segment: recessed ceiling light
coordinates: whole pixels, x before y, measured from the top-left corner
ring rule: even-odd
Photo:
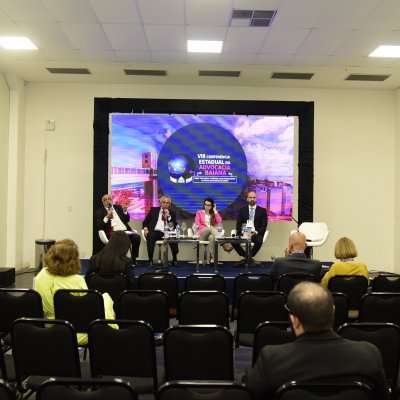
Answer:
[[[6,49],[11,50],[29,50],[38,49],[37,47],[29,38],[25,37],[17,37],[5,36],[1,36],[0,39],[0,46],[1,46]]]
[[[216,53],[221,53],[222,49],[222,46],[223,42],[221,41],[212,41],[192,40],[188,40],[187,43],[188,52],[195,52]]]
[[[388,45],[382,45],[377,48],[371,53],[370,52],[369,57],[386,57],[399,58],[400,56],[400,46]]]

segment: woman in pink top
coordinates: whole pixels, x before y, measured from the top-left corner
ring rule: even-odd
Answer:
[[[204,209],[196,211],[195,221],[198,225],[199,229],[200,240],[205,240],[209,241],[209,262],[210,264],[214,263],[213,256],[214,248],[214,237],[217,236],[217,231],[216,226],[222,222],[222,218],[218,212],[216,208],[216,204],[212,198],[206,198],[204,201]],[[233,248],[229,243],[224,243],[223,245],[224,251],[231,252]]]

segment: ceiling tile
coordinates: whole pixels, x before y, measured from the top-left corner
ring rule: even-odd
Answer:
[[[310,33],[310,29],[284,29],[286,30],[272,28],[274,29],[270,29],[262,48],[260,53],[283,54],[295,54],[300,46]]]
[[[139,7],[139,12],[141,16],[143,24],[179,25],[183,25],[185,22],[184,17],[184,13],[183,0],[170,0],[166,1],[154,0],[137,0]]]
[[[103,24],[103,29],[112,47],[116,50],[126,50],[145,51],[149,50],[147,45],[146,38],[144,33],[143,26],[139,24]]]
[[[153,51],[166,51],[179,52],[186,51],[187,47],[186,40],[185,31],[183,26],[159,25],[144,25],[145,32],[148,44],[152,52]]]
[[[89,0],[91,6],[99,21],[103,23],[139,23],[141,22],[138,10],[135,0]]]
[[[230,22],[232,10],[232,0],[217,0],[219,1],[211,0],[186,0],[185,3],[186,23],[189,25],[206,26],[228,26]]]
[[[195,26],[186,26],[186,36],[188,40],[219,40],[224,41],[227,31],[227,27],[217,27]]]
[[[126,63],[149,63],[153,61],[152,56],[150,52],[146,52],[126,51],[115,51],[115,54],[119,61]]]
[[[371,28],[377,29],[396,30],[400,29],[400,21],[399,17],[400,13],[400,2],[397,0],[385,0],[380,3],[367,15],[365,17],[358,26],[360,28],[370,29]]]
[[[251,53],[258,53],[262,47],[268,32],[268,28],[264,28],[248,27],[247,28],[231,27],[228,31],[223,47],[223,53],[236,52],[239,54],[242,52]]]
[[[71,42],[75,48],[82,50],[91,50],[111,50],[110,44],[104,32],[101,27],[99,23],[60,23],[61,27],[65,34]]]
[[[53,17],[59,22],[96,22],[97,18],[90,4],[87,0],[42,0],[43,3],[47,8]]]
[[[0,9],[6,14],[14,21],[28,21],[43,22],[54,21],[54,18],[45,7],[40,0],[1,0]]]
[[[89,61],[104,61],[113,62],[118,61],[118,59],[114,51],[94,51],[80,50],[80,52],[82,60]]]
[[[245,65],[249,65],[254,64],[257,56],[256,54],[235,53],[222,53],[220,58],[221,62],[221,63],[228,64]]]
[[[170,63],[175,64],[180,63],[185,64],[187,61],[187,53],[185,52],[161,52],[155,51],[157,52],[152,52],[152,60],[157,63]]]

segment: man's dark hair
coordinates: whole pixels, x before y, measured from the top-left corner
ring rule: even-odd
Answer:
[[[290,291],[288,298],[288,307],[291,313],[299,319],[306,333],[307,332],[320,332],[332,329],[334,313],[333,306],[333,299],[331,294],[326,288],[319,284],[312,282],[300,282]]]

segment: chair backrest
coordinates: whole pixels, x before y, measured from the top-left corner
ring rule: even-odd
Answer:
[[[101,293],[109,293],[109,294],[115,303],[119,296],[123,291],[128,289],[129,282],[125,274],[121,273],[92,273],[85,277],[87,285],[89,289],[97,290]]]
[[[156,400],[206,400],[251,400],[252,398],[249,392],[245,386],[234,382],[201,382],[179,381],[170,381],[161,385],[157,394]]]
[[[178,292],[178,280],[175,274],[169,273],[142,273],[138,278],[138,286],[140,290],[161,290],[167,293],[169,301],[170,308],[176,308],[177,304]]]
[[[335,308],[333,326],[335,331],[339,326],[340,326],[348,322],[349,304],[349,300],[347,295],[343,293],[335,292],[333,292],[332,295]]]
[[[107,244],[108,243],[108,239],[106,234],[104,230],[99,230],[98,233],[100,239],[103,244]]]
[[[97,319],[105,319],[104,308],[104,302],[101,293],[95,290],[78,290],[60,289],[54,293],[54,302],[55,318],[68,321],[72,323],[78,333],[87,333],[91,322]]]
[[[377,276],[372,280],[371,289],[372,292],[400,292],[400,275],[398,274],[380,274]]]
[[[358,319],[359,322],[389,322],[400,325],[400,293],[382,293],[376,292],[374,293],[369,293],[364,295],[361,300],[360,309]]]
[[[116,304],[116,318],[124,320],[141,320],[150,324],[154,332],[163,333],[169,326],[169,306],[168,297],[166,293],[160,290],[129,290],[122,292]]]
[[[177,318],[180,325],[199,325],[204,324],[221,325],[229,328],[229,299],[225,292],[217,291],[188,291],[183,293],[179,296]]]
[[[17,319],[22,317],[43,318],[43,311],[41,295],[33,289],[0,289],[0,336],[10,332],[13,322]]]
[[[95,400],[107,400],[111,399],[120,400],[137,400],[138,396],[134,388],[127,382],[121,379],[105,378],[98,379],[94,378],[90,379],[53,378],[41,384],[36,394],[36,400]]]
[[[233,297],[232,301],[233,307],[232,318],[234,321],[235,314],[235,310],[237,309],[239,297],[243,292],[248,291],[273,291],[274,287],[273,277],[269,274],[259,274],[245,273],[241,273],[235,277],[233,287]]]
[[[362,296],[367,293],[368,285],[368,281],[366,277],[358,275],[335,275],[329,280],[328,285],[328,289],[332,292],[339,292],[344,293],[348,296],[349,300],[349,306],[350,310],[355,310],[359,309],[360,304]]]
[[[283,385],[277,391],[275,398],[278,400],[320,400],[324,399],[335,400],[369,400],[373,398],[371,390],[368,386],[360,382],[314,383],[303,383],[294,381]]]
[[[51,325],[46,327],[50,320],[33,318],[20,318],[13,323],[11,331],[12,339],[12,349],[14,361],[16,377],[19,390],[24,391],[22,382],[27,377],[33,375],[58,377],[56,376],[73,377],[80,377],[81,375],[78,349],[76,332],[71,323],[61,320],[51,320]]]
[[[253,349],[252,364],[254,365],[256,361],[259,354],[264,346],[271,345],[282,344],[292,342],[296,337],[291,328],[290,321],[274,322],[267,321],[258,325],[255,332],[254,339]]]
[[[399,367],[400,355],[400,328],[396,325],[389,323],[367,323],[356,322],[343,325],[336,332],[343,337],[352,340],[369,342],[375,345],[379,350],[382,356],[384,370],[390,386],[394,389],[397,384],[397,379]]]
[[[254,291],[248,291],[241,294],[239,298],[238,309],[238,315],[236,335],[236,345],[252,345],[252,338],[249,343],[242,341],[241,334],[254,334],[258,325],[265,321],[288,321],[288,313],[284,306],[287,302],[287,298],[285,294],[280,292]]]
[[[16,400],[17,398],[17,396],[11,385],[9,383],[2,379],[0,379],[0,399],[3,400]]]
[[[185,279],[184,287],[184,291],[209,290],[214,290],[218,291],[225,292],[225,280],[222,275],[214,274],[191,274],[193,275],[188,275]]]
[[[194,326],[178,325],[169,328],[164,335],[165,381],[178,380],[201,380],[214,381],[218,380],[233,381],[234,377],[233,344],[233,336],[227,328],[221,326],[209,325],[198,325]]]
[[[312,242],[319,241],[323,240],[327,234],[328,232],[329,234],[328,228],[326,224],[322,222],[303,222],[299,227],[299,232],[303,233],[306,237],[308,243],[311,244]]]
[[[294,286],[300,282],[305,281],[317,282],[317,280],[314,275],[307,273],[287,273],[281,275],[278,280],[276,290],[284,293],[288,296],[291,290],[292,290]]]
[[[157,375],[154,332],[150,325],[144,321],[120,320],[96,320],[90,324],[88,336],[89,340],[90,361],[92,376],[95,377],[105,376],[126,377],[135,377],[139,379],[150,378],[150,391],[156,391],[157,387]],[[109,323],[118,324],[119,329],[114,328]],[[138,392],[139,391],[145,394],[146,390],[141,390],[137,387]]]

